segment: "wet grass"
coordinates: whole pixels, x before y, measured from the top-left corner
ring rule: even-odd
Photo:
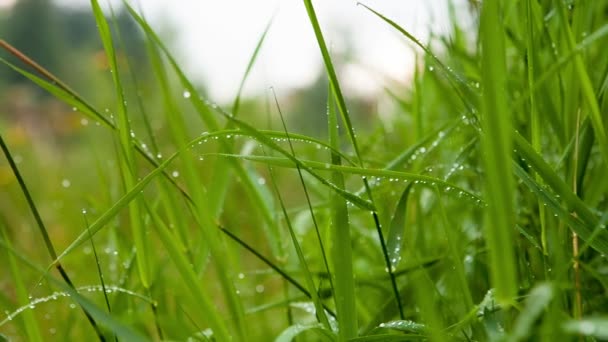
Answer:
[[[2,281],[0,333],[9,338],[37,341],[57,339],[144,340],[275,340],[400,341],[418,340],[507,341],[598,340],[607,339],[608,234],[606,230],[608,151],[604,121],[608,110],[608,2],[519,1],[473,1],[470,12],[478,26],[476,32],[460,27],[456,15],[448,37],[432,37],[430,46],[408,33],[407,26],[365,5],[359,6],[420,51],[416,73],[409,87],[392,86],[385,91],[392,104],[390,115],[377,115],[372,127],[363,127],[354,117],[312,2],[303,1],[327,76],[327,140],[297,133],[284,117],[279,96],[260,106],[245,103],[240,93],[272,27],[271,22],[261,34],[230,109],[210,102],[183,71],[170,50],[135,9],[127,9],[144,36],[155,84],[154,102],[131,96],[142,89],[130,64],[120,64],[117,55],[123,45],[110,13],[103,13],[96,0],[90,2],[109,63],[108,80],[114,90],[115,104],[91,102],[6,42],[0,45],[22,63],[16,66],[3,57],[0,61],[71,107],[88,122],[79,148],[66,149],[83,163],[46,163],[27,146],[13,146],[3,130],[0,134],[5,163],[0,166],[12,176],[2,187],[0,214]]]

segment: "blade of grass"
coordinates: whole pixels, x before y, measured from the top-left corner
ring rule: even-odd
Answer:
[[[504,39],[499,11],[499,0],[488,0],[483,3],[480,29],[482,53],[483,108],[483,132],[481,141],[484,154],[484,163],[486,172],[485,187],[486,200],[488,201],[486,230],[487,236],[487,244],[490,254],[492,284],[496,289],[496,297],[501,304],[510,304],[517,291],[517,277],[515,268],[513,244],[514,219],[513,198],[514,183],[511,171],[511,124],[510,113],[505,95],[506,83],[506,69]]]
[[[333,273],[331,273],[335,283],[335,299],[338,317],[339,329],[339,340],[344,341],[357,336],[358,328],[353,264],[352,241],[347,205],[345,200],[332,192],[330,196],[330,205],[332,218],[331,223]],[[332,86],[330,81],[327,103],[327,114],[329,138],[329,144],[334,150],[338,150],[340,145],[337,114],[335,110],[335,101],[331,98]],[[331,175],[332,182],[342,189],[345,187],[343,174],[334,171]],[[330,153],[331,165],[341,165],[341,159],[338,154]]]
[[[481,197],[453,183],[448,182],[438,178],[426,175],[380,169],[353,167],[341,165],[335,165],[316,161],[304,160],[298,160],[299,163],[312,170],[338,171],[345,174],[350,174],[368,176],[382,178],[392,182],[402,181],[404,182],[411,181],[415,184],[429,186],[439,186],[445,193],[449,193],[470,201],[478,206],[482,206],[484,202]],[[221,155],[226,157],[250,160],[277,166],[293,168],[297,165],[291,160],[286,158],[251,155]],[[346,199],[362,209],[369,210],[368,206],[362,206],[357,203],[350,200],[349,195],[344,194]],[[347,194],[354,195],[344,190]]]
[[[15,289],[17,302],[21,305],[26,305],[29,303],[28,294],[21,272],[14,255],[7,250],[9,268],[13,278],[13,282]],[[25,335],[27,336],[27,340],[39,342],[43,340],[34,312],[30,310],[26,310],[23,314],[23,323],[25,330]],[[2,233],[2,237],[8,248],[13,249],[12,244],[8,236],[4,223],[0,220],[0,230]]]
[[[227,236],[253,255],[280,275],[282,278],[295,287],[301,292],[308,298],[312,300],[314,296],[307,289],[285,271],[278,266],[274,263],[267,257],[263,255],[250,245],[228,230],[226,228],[219,226],[219,229]],[[327,306],[323,305],[325,311],[335,318],[336,314],[329,308]]]
[[[127,104],[120,75],[112,36],[109,25],[97,0],[91,0],[91,5],[101,40],[108,60],[114,86],[117,104],[118,134],[121,154],[119,158],[126,192],[133,188],[137,181],[137,174],[134,155],[131,140],[132,133],[127,108]],[[148,255],[148,248],[145,235],[145,228],[141,221],[141,212],[139,200],[129,202],[129,217],[133,239],[137,250],[137,263],[141,282],[144,287],[149,288],[150,284],[150,268]]]
[[[146,342],[148,339],[130,327],[114,318],[106,313],[95,304],[83,296],[72,286],[56,279],[43,269],[35,265],[27,258],[16,251],[8,245],[6,241],[2,238],[0,245],[24,264],[44,276],[49,282],[58,287],[63,291],[67,293],[71,299],[79,305],[92,318],[111,331],[122,340],[138,342]],[[103,335],[98,335],[103,342],[104,340]]]
[[[299,261],[303,269],[306,282],[308,287],[308,291],[311,295],[314,306],[315,306],[316,316],[318,320],[326,329],[331,330],[331,328],[316,287],[303,252],[292,225],[283,200],[279,190],[276,184],[276,180],[272,168],[268,167],[273,189],[277,197],[293,244]]]
[[[579,53],[574,56],[574,64],[582,90],[582,94],[589,108],[589,114],[601,154],[604,161],[604,166],[608,168],[608,139],[599,106],[592,83],[582,57]],[[568,49],[571,51],[575,50],[577,44],[567,18],[566,5],[561,1],[554,1],[557,5],[558,16],[561,22],[561,28],[565,32]]]
[[[16,178],[30,210],[34,218],[39,231],[43,238],[47,252],[48,252],[52,260],[58,260],[56,252],[45,225],[21,174],[10,152],[1,135],[0,136],[0,147],[8,161],[12,171]],[[73,283],[64,268],[62,264],[57,261],[54,265],[57,270],[60,274],[65,283],[74,288]],[[104,342],[104,338],[97,325],[93,317],[81,307],[83,310],[89,322],[97,334],[100,340]]]
[[[325,268],[328,273],[330,273],[330,269],[327,256],[319,228],[319,226],[312,204],[307,186],[300,167],[296,167],[301,185],[305,195],[306,201],[311,217],[315,231]],[[272,91],[276,106],[289,146],[291,154],[295,157],[296,155],[286,123],[283,115],[274,89],[272,87]],[[334,292],[334,286],[333,281],[330,276],[329,280],[331,292]],[[287,215],[286,207],[282,204],[283,213]],[[276,186],[276,183],[272,183]]]
[[[160,239],[177,269],[185,284],[200,307],[198,307],[203,316],[207,318],[215,336],[220,340],[225,341],[230,340],[230,335],[227,328],[220,318],[221,316],[215,307],[208,293],[202,286],[201,281],[195,272],[190,261],[186,258],[180,245],[170,230],[154,210],[146,206]]]

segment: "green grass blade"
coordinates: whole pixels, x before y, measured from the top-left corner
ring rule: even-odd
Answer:
[[[410,181],[420,186],[438,186],[443,192],[469,201],[477,206],[482,206],[484,203],[483,199],[469,190],[455,184],[433,176],[381,169],[353,167],[342,165],[335,165],[317,161],[305,160],[296,161],[310,170],[338,171],[345,174],[349,174],[374,177],[390,182],[401,182],[405,183]],[[292,160],[288,158],[262,156],[254,155],[231,155],[219,154],[227,157],[255,161],[267,164],[289,168],[295,168],[297,164]],[[369,204],[360,204],[361,198],[344,190],[338,191],[333,187],[329,185],[328,186],[349,201],[362,209],[369,210]],[[322,184],[327,185],[323,182]]]
[[[387,238],[387,248],[391,262],[391,267],[396,268],[401,258],[401,250],[403,246],[403,240],[406,229],[407,206],[409,195],[413,185],[413,183],[409,183],[402,193],[397,203],[396,207],[392,216],[389,230]]]
[[[92,236],[93,236],[115,217],[117,214],[131,203],[154,178],[162,174],[163,172],[170,164],[174,160],[187,149],[180,150],[168,158],[161,164],[147,175],[135,185],[106,211],[93,222],[87,231],[82,233],[56,258],[49,268],[58,263],[63,258],[85,242]]]
[[[579,53],[574,56],[574,62],[576,70],[582,90],[582,94],[589,108],[589,114],[601,154],[604,160],[604,166],[608,168],[608,139],[599,106],[592,83],[582,57]],[[565,33],[569,50],[574,50],[577,44],[573,33],[568,21],[568,17],[566,8],[566,4],[561,1],[554,1],[557,5],[557,11],[561,22],[561,26]]]
[[[466,276],[464,266],[461,260],[464,260],[462,248],[459,246],[457,234],[454,230],[455,226],[451,224],[446,213],[446,209],[438,191],[436,191],[439,204],[439,213],[442,221],[449,248],[449,253],[451,257],[458,284],[463,297],[463,301],[466,308],[468,310],[474,306],[473,297]]]
[[[507,340],[511,342],[520,341],[526,341],[533,330],[533,327],[536,322],[553,298],[554,294],[554,288],[549,284],[544,283],[539,285],[538,285],[530,291],[528,298],[526,300],[526,306],[519,315],[515,323],[513,331]]]
[[[294,278],[288,274],[285,270],[281,269],[277,264],[273,262],[267,257],[263,255],[258,251],[250,245],[225,228],[220,226],[219,228],[223,233],[257,258],[273,270],[279,274],[282,278],[295,287],[301,292],[309,299],[313,300],[313,295],[301,284]],[[324,310],[328,313],[335,318],[336,316],[331,309],[324,305]]]
[[[339,340],[343,341],[358,336],[358,321],[357,317],[353,263],[352,238],[347,205],[344,199],[334,192],[330,194],[332,248],[333,271],[331,275],[334,279],[335,289],[335,299],[338,317],[339,329]],[[328,126],[330,146],[337,151],[340,145],[337,114],[335,110],[335,101],[328,95]],[[331,175],[332,182],[341,189],[345,187],[343,174],[335,171]],[[341,159],[338,154],[330,153],[331,166],[341,165]],[[332,88],[331,82],[329,88]]]
[[[327,272],[330,273],[330,269],[327,256],[321,235],[316,215],[312,205],[309,192],[300,167],[297,167],[298,177],[306,199],[306,203],[311,216],[316,235],[318,241],[322,259]],[[287,140],[291,153],[295,158],[296,153],[292,143],[290,135],[288,131],[286,123],[277,99],[276,94],[273,90],[274,99]],[[333,281],[330,276],[329,280],[331,291],[334,292],[334,286]],[[287,214],[286,206],[282,204],[282,209],[285,215]],[[273,180],[273,184],[277,185]],[[291,235],[295,237],[295,234]]]
[[[220,340],[230,340],[230,335],[227,328],[220,318],[221,316],[215,307],[208,293],[202,286],[202,282],[196,274],[190,262],[186,257],[180,244],[160,217],[152,209],[148,208],[147,212],[151,215],[156,231],[175,266],[180,276],[184,279],[184,283],[188,288],[196,301],[203,316],[207,318],[215,336]]]
[[[316,14],[311,0],[303,0],[318,44],[322,55],[325,67],[331,86],[331,90],[335,98],[337,106],[345,126],[359,164],[363,165],[363,162],[357,142],[356,136],[346,104],[330,55],[321,30]]]
[[[232,113],[237,116],[239,112],[242,93],[245,84],[255,63],[263,45],[267,35],[272,25],[274,19],[274,15],[269,21],[266,26],[256,45],[255,49],[250,58],[238,88],[237,93],[233,102],[232,109]]]
[[[277,197],[293,244],[299,261],[304,271],[304,275],[308,288],[308,292],[311,295],[314,306],[315,306],[316,316],[319,322],[327,329],[331,329],[331,327],[320,298],[311,273],[299,241],[293,227],[281,195],[276,183],[272,169],[269,166],[269,171],[274,191]]]
[[[21,271],[13,254],[8,251],[13,249],[11,241],[10,241],[4,225],[0,220],[0,230],[2,233],[2,237],[8,248],[7,250],[9,267],[13,278],[13,283],[15,287],[16,297],[19,304],[26,305],[29,303],[28,292],[24,283]],[[28,341],[43,341],[39,326],[33,311],[27,309],[23,314],[23,324],[25,328],[25,331]]]
[[[121,153],[120,157],[121,169],[126,191],[129,191],[135,184],[137,180],[137,176],[134,153],[131,142],[131,137],[132,133],[127,110],[127,105],[123,88],[122,82],[120,77],[114,45],[109,25],[97,0],[91,0],[91,4],[94,16],[96,20],[97,26],[109,64],[113,82],[116,93],[118,126],[118,132]],[[129,203],[129,218],[133,237],[137,251],[137,262],[140,278],[144,287],[148,288],[150,285],[150,270],[149,259],[147,256],[148,248],[145,236],[145,229],[141,221],[141,209],[138,201],[133,201]]]
[[[130,327],[114,318],[106,313],[94,303],[82,295],[75,289],[71,286],[50,276],[48,272],[35,265],[27,258],[16,251],[3,239],[0,242],[0,246],[5,249],[24,264],[45,277],[45,279],[65,292],[77,303],[82,307],[85,312],[102,325],[114,333],[119,339],[127,341],[142,342],[150,341],[145,337]],[[101,340],[105,339],[97,332]]]
[[[517,278],[515,268],[513,244],[513,233],[515,228],[513,202],[513,195],[514,183],[511,171],[511,124],[510,113],[505,95],[506,83],[506,71],[504,34],[502,28],[502,22],[499,16],[499,0],[494,0],[484,1],[481,16],[481,29],[483,98],[482,144],[486,174],[485,185],[485,194],[488,201],[486,231],[487,244],[490,254],[492,284],[496,289],[496,296],[500,303],[505,304],[510,303],[517,292]]]

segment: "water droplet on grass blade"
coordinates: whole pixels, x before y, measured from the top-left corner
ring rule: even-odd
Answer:
[[[189,91],[185,90],[184,89],[183,96],[183,97],[187,99],[191,97],[191,93]]]

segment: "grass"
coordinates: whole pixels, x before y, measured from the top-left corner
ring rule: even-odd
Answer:
[[[606,232],[608,180],[604,176],[608,168],[605,123],[608,104],[608,2],[512,1],[470,2],[477,31],[460,27],[455,13],[449,36],[432,37],[428,44],[408,33],[407,26],[363,3],[360,8],[421,52],[413,81],[406,87],[386,85],[391,115],[377,116],[370,128],[357,121],[350,94],[344,93],[336,60],[327,47],[312,1],[304,0],[311,32],[316,37],[327,80],[327,139],[297,133],[277,96],[265,106],[243,98],[241,93],[267,35],[272,34],[272,20],[261,34],[229,110],[205,98],[146,20],[127,5],[127,10],[142,32],[156,84],[152,94],[131,100],[143,88],[130,66],[116,57],[123,45],[111,13],[103,13],[96,0],[91,5],[108,61],[108,80],[114,90],[115,103],[93,103],[5,41],[0,42],[7,55],[0,62],[33,82],[95,124],[83,128],[77,145],[63,147],[70,162],[48,161],[30,145],[18,145],[7,133],[11,127],[2,120],[0,140],[7,163],[0,165],[1,174],[10,174],[0,193],[0,259],[3,263],[0,304],[7,318],[0,318],[0,333],[8,339],[39,341],[53,339],[238,341],[259,340],[399,341],[420,340],[505,341],[608,340],[608,236]]]

